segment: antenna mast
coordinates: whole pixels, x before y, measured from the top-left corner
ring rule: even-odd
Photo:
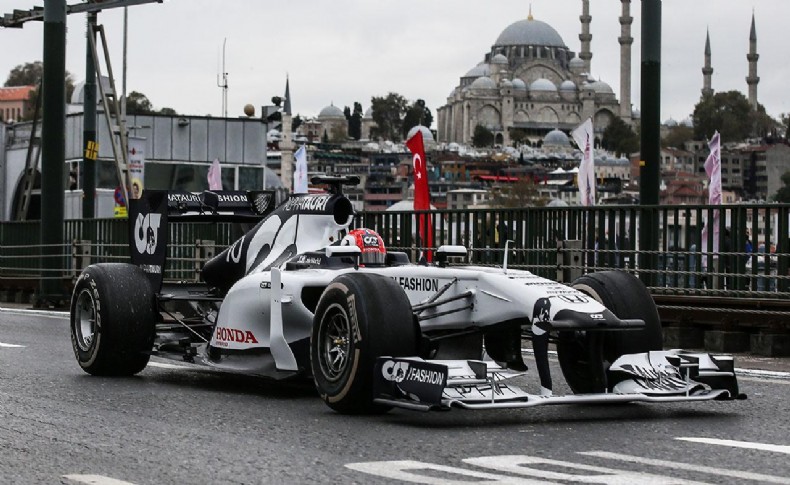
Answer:
[[[217,86],[222,88],[222,113],[223,117],[227,117],[227,105],[228,83],[228,74],[226,70],[225,61],[225,50],[227,38],[223,40],[222,58],[221,79],[220,78],[220,74],[217,75]]]

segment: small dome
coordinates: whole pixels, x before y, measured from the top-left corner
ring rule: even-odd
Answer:
[[[525,82],[521,79],[520,78],[517,78],[513,79],[512,84],[513,88],[517,90],[527,90],[527,86]]]
[[[584,67],[585,63],[582,59],[578,57],[573,57],[569,62],[569,67],[572,68],[579,68]]]
[[[484,76],[478,78],[474,80],[470,86],[473,89],[496,89],[497,87],[496,83],[489,77]]]
[[[434,142],[433,134],[431,132],[427,127],[420,125],[416,125],[410,129],[406,136],[406,140],[410,139],[417,131],[419,129],[422,134],[424,143]]]
[[[490,69],[489,65],[484,62],[482,62],[477,65],[468,71],[463,77],[475,77],[475,78],[483,76],[490,76]]]
[[[328,118],[341,118],[345,119],[345,115],[341,109],[331,104],[321,110],[318,116],[319,119]]]
[[[547,79],[543,78],[539,78],[530,84],[529,89],[531,91],[543,91],[556,92],[557,88],[552,82]]]
[[[554,129],[545,136],[543,140],[543,146],[551,146],[570,147],[569,137],[563,132],[557,129]]]
[[[513,87],[513,83],[510,80],[504,79],[500,82],[500,87],[507,88],[511,88]]]
[[[363,119],[371,119],[373,118],[373,114],[372,107],[371,105],[365,112],[363,116]]]
[[[576,85],[573,81],[569,80],[564,80],[560,85],[559,90],[562,91],[576,91]]]
[[[670,127],[674,127],[678,126],[678,125],[677,121],[672,118],[669,118],[665,123],[666,126]]]
[[[641,117],[641,112],[640,110],[636,108],[632,108],[632,118],[635,119],[640,119]]]
[[[594,81],[587,84],[586,87],[593,89],[596,93],[601,94],[614,94],[612,88],[606,83],[602,81]]]
[[[501,65],[505,65],[509,64],[507,57],[500,53],[497,53],[491,60],[491,64]]]
[[[686,127],[693,128],[694,124],[693,123],[693,119],[690,117],[688,117],[686,118],[680,122],[681,125]]]
[[[544,22],[536,20],[530,18],[518,21],[510,25],[504,29],[495,42],[494,46],[529,45],[561,47],[566,47],[562,38],[553,27]]]

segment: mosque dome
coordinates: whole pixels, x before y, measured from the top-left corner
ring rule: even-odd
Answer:
[[[569,62],[569,67],[572,69],[578,67],[584,67],[585,63],[582,59],[578,57],[573,57]]]
[[[495,42],[494,46],[532,45],[543,46],[560,47],[567,48],[562,38],[555,29],[545,22],[535,20],[530,18],[517,21],[504,29]]]
[[[509,80],[507,79],[503,79],[500,83],[500,87],[507,88],[511,88],[513,87],[513,83]]]
[[[332,104],[331,104],[321,110],[318,116],[319,119],[336,118],[341,118],[345,119],[345,116],[342,110]]]
[[[363,116],[363,119],[372,119],[373,117],[373,113],[372,106],[365,111],[365,112]]]
[[[410,139],[417,131],[418,129],[421,131],[423,138],[423,142],[426,143],[433,142],[434,140],[433,135],[430,130],[426,127],[422,125],[416,125],[410,129],[406,137],[406,140]]]
[[[539,78],[530,84],[529,89],[531,91],[556,92],[557,88],[550,80],[543,78]]]
[[[497,87],[496,83],[490,78],[486,76],[482,76],[477,78],[471,83],[470,88],[475,89],[496,89]]]
[[[528,89],[526,84],[523,80],[519,78],[515,78],[514,80],[513,78],[512,84],[513,88],[517,90],[524,90]]]
[[[483,76],[490,76],[490,68],[488,64],[482,62],[477,65],[468,71],[463,77],[475,77],[475,78]]]
[[[602,81],[595,81],[588,84],[587,87],[593,89],[596,93],[601,94],[614,94],[612,88],[606,83]]]
[[[554,129],[547,134],[544,138],[543,143],[544,146],[551,146],[570,147],[569,137],[563,132],[557,129]]]
[[[676,120],[672,118],[669,118],[665,123],[666,126],[670,127],[674,127],[678,126],[678,124]]]
[[[569,80],[565,80],[560,84],[559,89],[561,91],[576,91],[576,85],[573,81]]]
[[[507,57],[500,53],[497,53],[491,60],[491,64],[503,65],[507,65],[509,62],[507,58]]]

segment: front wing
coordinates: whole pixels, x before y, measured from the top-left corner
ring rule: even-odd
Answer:
[[[547,396],[531,394],[513,384],[513,379],[526,374],[501,368],[497,363],[489,361],[465,360],[426,360],[418,358],[398,358],[382,357],[377,360],[374,375],[374,401],[379,404],[424,411],[453,408],[481,409],[522,408],[545,405],[568,404],[642,402],[654,403],[746,399],[745,394],[739,394],[732,357],[670,350],[624,355],[613,363],[608,371],[619,380],[608,393]]]

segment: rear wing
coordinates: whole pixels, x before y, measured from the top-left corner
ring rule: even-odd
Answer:
[[[131,262],[142,269],[147,275],[154,291],[158,292],[162,284],[167,253],[168,235],[167,222],[257,222],[275,209],[275,191],[205,191],[200,193],[183,191],[144,190],[140,199],[131,199],[129,205],[129,239]]]

